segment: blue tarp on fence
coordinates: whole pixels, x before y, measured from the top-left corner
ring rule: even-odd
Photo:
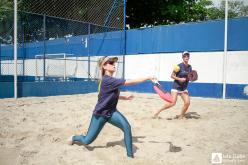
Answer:
[[[188,50],[192,52],[196,52],[223,51],[224,47],[224,20],[216,20],[218,21],[213,21],[165,26],[161,26],[150,28],[127,30],[126,35],[126,54],[136,54],[170,52],[180,52],[184,50]],[[35,58],[35,55],[42,54],[64,53],[73,54],[76,56],[80,56],[111,55],[120,55],[124,53],[124,36],[123,31],[118,31],[114,32],[108,32],[81,36],[71,37],[67,39],[63,38],[43,42],[39,42],[20,44],[18,47],[18,57],[31,58]],[[242,17],[244,18],[229,19],[228,26],[228,50],[238,50],[236,51],[248,50],[248,17]],[[5,56],[13,58],[13,45],[1,45],[1,57]]]
[[[181,52],[185,50],[200,52],[223,51],[224,47],[224,21],[222,20],[182,24],[167,26],[160,26],[152,28],[138,29],[128,30],[126,33],[126,54],[140,54],[149,53],[149,54],[165,52]],[[120,55],[124,53],[125,44],[123,31],[118,31],[116,32],[108,32],[81,36],[71,37],[67,39],[63,38],[43,42],[23,43],[18,46],[18,57],[27,59],[31,58],[35,58],[35,55],[63,53],[73,54],[77,56],[113,55]],[[39,96],[63,94],[84,93],[85,85],[91,87],[92,83],[86,84],[81,84],[77,82],[38,82],[28,82],[19,84],[19,96]],[[229,19],[228,26],[228,50],[235,51],[239,51],[248,50],[248,17]],[[221,97],[222,84],[200,83],[196,83],[189,87],[190,92],[194,96]],[[243,94],[243,89],[246,84],[227,84],[227,97],[232,98],[243,98],[247,99],[248,96]],[[0,97],[13,97],[13,83],[5,82],[1,82],[0,87]],[[13,45],[1,45],[0,54],[1,60],[6,60],[13,59]],[[151,92],[150,85],[143,84],[145,85],[126,88],[126,90],[137,90],[145,92]],[[96,91],[95,85],[90,91]],[[171,82],[162,82],[166,85]],[[37,90],[35,94],[33,88]],[[71,83],[74,85],[67,85]]]

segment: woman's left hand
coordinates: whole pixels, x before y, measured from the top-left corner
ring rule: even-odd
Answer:
[[[131,94],[130,95],[124,96],[119,96],[119,99],[124,100],[131,100],[135,97]]]
[[[127,97],[126,95],[126,100],[131,100],[135,97],[132,95],[128,95]]]

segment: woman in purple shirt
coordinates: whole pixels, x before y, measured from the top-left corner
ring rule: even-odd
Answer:
[[[116,70],[115,64],[119,58],[115,57],[112,58],[108,57],[103,57],[100,61],[99,65],[101,72],[102,79],[100,84],[99,89],[98,101],[96,105],[93,113],[88,131],[86,135],[77,135],[73,136],[68,139],[68,143],[72,145],[76,141],[81,143],[87,145],[93,142],[97,137],[101,130],[107,122],[121,129],[124,133],[124,139],[127,152],[127,156],[133,158],[132,138],[131,127],[129,123],[125,117],[116,109],[117,104],[119,99],[128,100],[133,100],[133,95],[127,96],[120,96],[120,92],[119,88],[122,86],[134,85],[149,80],[154,81],[155,79],[151,77],[129,80],[114,78],[113,75]]]

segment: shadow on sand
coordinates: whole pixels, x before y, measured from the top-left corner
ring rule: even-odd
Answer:
[[[188,119],[199,119],[202,117],[196,112],[189,112],[185,114],[185,118]],[[172,117],[166,118],[168,120],[179,119],[179,115],[174,116],[176,117],[170,118]]]
[[[93,146],[85,145],[81,143],[77,142],[74,142],[74,144],[81,146],[82,146],[86,147],[89,151],[93,151],[94,149],[101,148],[106,148],[113,147],[118,145],[124,147],[125,147],[124,140],[124,139],[117,141],[109,142],[104,146]],[[143,139],[146,137],[144,136],[134,136],[132,137],[133,143],[133,152],[136,153],[136,152],[139,148],[137,146],[136,147],[134,143],[142,143],[144,142],[139,139]]]

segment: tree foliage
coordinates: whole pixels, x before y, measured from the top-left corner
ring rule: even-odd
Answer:
[[[219,7],[213,6],[212,0],[127,0],[127,24],[132,28],[137,28],[147,26],[165,25],[170,24],[175,24],[185,22],[192,22],[224,18],[225,2],[224,0],[221,3]],[[18,6],[19,10],[33,12],[37,13],[39,11],[47,11],[47,15],[53,14],[54,8],[58,9],[62,9],[55,15],[61,17],[65,15],[70,16],[71,19],[75,19],[79,20],[83,18],[90,21],[95,18],[88,17],[89,13],[87,8],[80,8],[81,5],[72,5],[75,4],[87,4],[91,11],[94,13],[99,9],[93,4],[105,2],[104,1],[96,0],[91,4],[89,0],[81,1],[83,0],[66,1],[68,0],[46,0],[48,1],[38,0],[18,0]],[[248,6],[244,4],[244,0],[233,0],[229,2],[229,18],[237,17],[242,16],[248,16]],[[4,12],[7,10],[13,10],[13,0],[0,0],[0,20],[1,22],[9,18],[10,18],[9,13]],[[33,1],[35,1],[36,5],[32,6],[31,5]],[[99,14],[91,14],[94,16],[99,17]],[[47,9],[44,7],[48,7]]]
[[[13,1],[7,0],[0,0],[0,21],[1,21],[7,18],[6,10],[13,10]]]
[[[132,28],[137,28],[143,26],[153,26],[167,24],[174,24],[182,22],[186,22],[204,20],[207,12],[206,6],[212,5],[212,2],[208,0],[202,0],[198,1],[196,0],[156,0],[157,1],[151,0],[145,0],[133,1],[129,0],[128,2],[127,0],[127,22],[131,27]]]
[[[222,0],[221,5],[218,7],[214,6],[211,0],[155,0],[141,0],[137,1],[127,0],[127,24],[132,28],[136,28],[143,27],[160,25],[175,24],[185,22],[192,22],[209,20],[218,19],[223,19],[225,15],[225,2],[226,1]],[[239,0],[234,1],[229,1],[229,18],[244,16],[248,16],[248,6],[245,5],[243,1]]]
[[[244,4],[244,1],[228,1],[228,17],[230,18],[237,17],[248,16],[248,6]],[[220,5],[220,7],[216,8],[217,7],[212,7],[207,10],[207,14],[206,18],[210,20],[217,19],[224,19],[225,15],[225,1],[222,1]]]

